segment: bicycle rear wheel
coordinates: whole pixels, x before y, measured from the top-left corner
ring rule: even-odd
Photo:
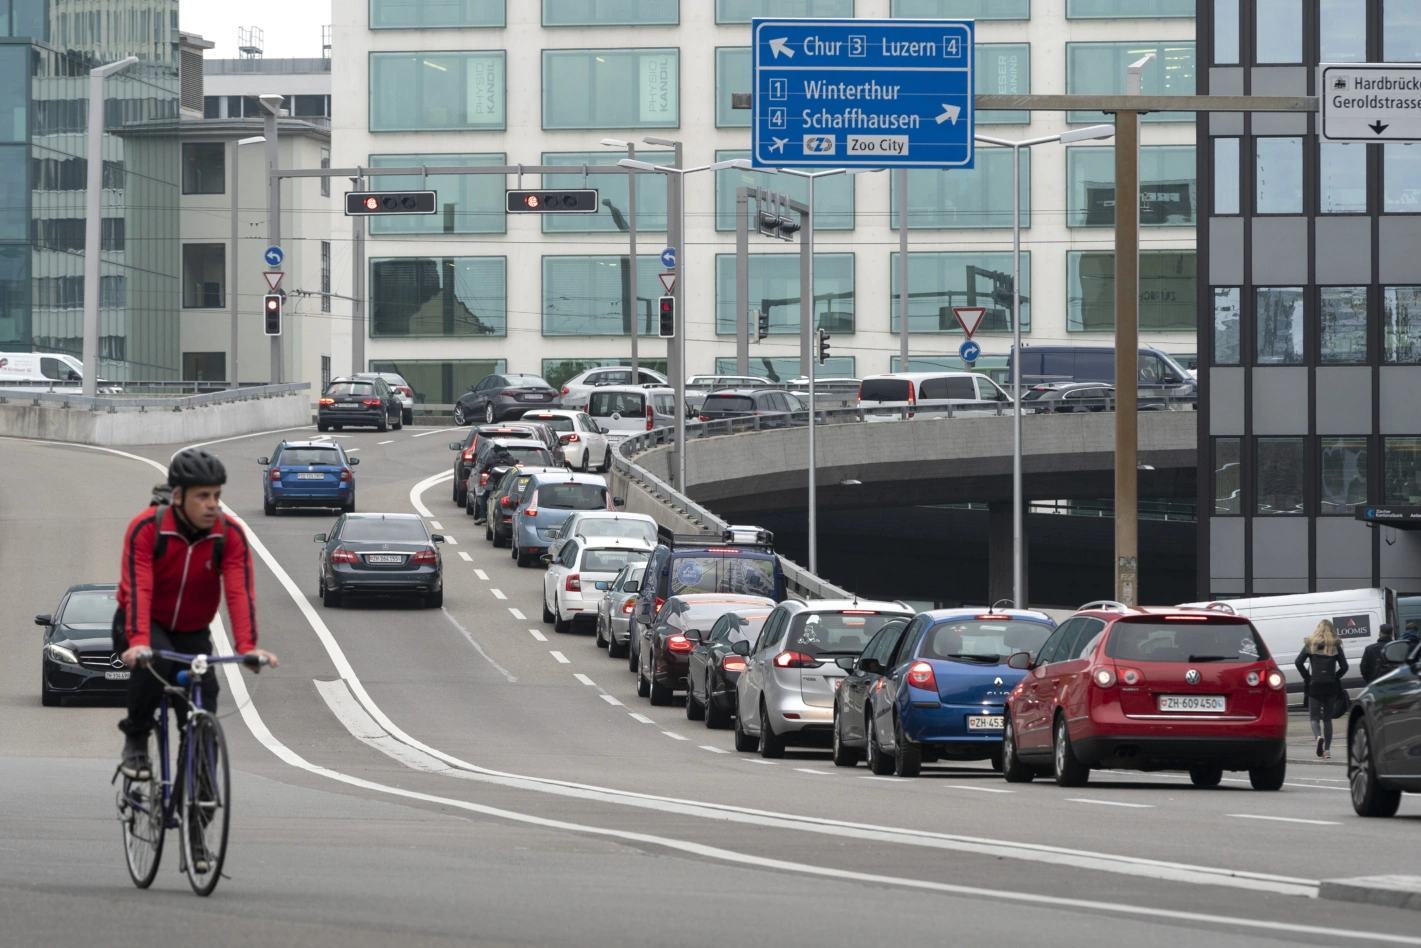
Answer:
[[[191,782],[184,787],[182,829],[186,874],[195,893],[205,897],[214,890],[220,877],[225,858],[230,810],[230,778],[225,740],[219,721],[207,712],[194,710],[191,730],[192,752]],[[178,765],[182,770],[182,780],[188,780],[186,756],[181,754]]]
[[[160,863],[166,826],[159,761],[149,756],[153,760],[150,779],[139,781],[124,777],[117,801],[119,820],[121,824],[127,867],[134,884],[140,888],[149,888],[156,875]]]

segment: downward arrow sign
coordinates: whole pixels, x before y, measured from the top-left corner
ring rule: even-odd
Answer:
[[[1370,128],[1378,135],[1382,134],[1389,126],[1389,125],[1381,123],[1379,119],[1372,124],[1368,126]]]
[[[780,37],[782,38],[771,39],[768,41],[775,59],[782,53],[789,58],[793,58],[794,51],[786,46],[789,37]]]
[[[943,103],[942,105],[944,112],[936,117],[936,121],[939,125],[946,121],[950,121],[954,126],[958,118],[961,110],[959,106]]]

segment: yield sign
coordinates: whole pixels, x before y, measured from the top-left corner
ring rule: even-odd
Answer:
[[[676,280],[676,274],[672,273],[661,273],[659,276],[667,294],[673,294]]]
[[[270,290],[275,291],[281,282],[285,272],[277,271],[267,271],[263,274],[269,286]]]
[[[979,307],[954,307],[953,312],[968,338],[971,338],[979,326],[985,314],[985,308]]]

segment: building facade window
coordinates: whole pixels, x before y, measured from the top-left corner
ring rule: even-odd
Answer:
[[[328,388],[331,378],[331,357],[327,355],[322,355],[320,362],[321,384],[321,391],[323,392]]]
[[[1304,292],[1302,287],[1272,287],[1255,289],[1256,313],[1256,360],[1258,364],[1301,364],[1304,360]]]
[[[1367,0],[1319,0],[1319,19],[1320,61],[1329,63],[1366,62],[1366,42]]]
[[[193,194],[225,194],[225,159],[226,145],[222,142],[184,142],[182,146],[182,193],[186,195]]]
[[[749,374],[763,378],[773,383],[780,383],[801,377],[801,365],[798,357],[765,357],[752,354],[748,362]],[[857,378],[855,356],[830,356],[823,365],[816,366],[815,372],[818,379],[839,378]],[[719,375],[738,375],[736,357],[716,357],[714,372]]]
[[[665,291],[656,275],[661,270],[658,256],[638,254],[636,300],[633,304],[627,256],[546,256],[542,258],[543,291],[542,334],[546,336],[630,336],[632,312],[640,312],[639,335],[654,336],[656,332],[653,311],[656,301]]]
[[[1319,143],[1319,214],[1362,214],[1367,212],[1367,174],[1366,145],[1323,142]]]
[[[1405,62],[1412,63],[1421,61],[1421,8],[1409,0],[1382,0],[1382,25],[1383,59],[1388,62]]]
[[[543,27],[677,25],[679,21],[679,0],[542,0],[542,23]]]
[[[986,308],[978,333],[1012,332],[1012,254],[1008,252],[910,252],[908,263],[909,333],[962,333],[952,307],[979,306]],[[1020,313],[1023,332],[1030,332],[1031,252],[1023,250],[1021,257]],[[899,272],[898,253],[890,254],[890,332],[899,333]]]
[[[1303,139],[1298,137],[1264,137],[1255,139],[1256,213],[1260,215],[1273,214],[1302,214],[1303,207]]]
[[[1030,19],[1030,0],[891,0],[891,17],[935,19],[940,18],[988,20],[997,19]]]
[[[932,230],[1009,228],[1013,227],[1012,170],[1012,149],[979,146],[975,151],[974,168],[962,170],[908,169],[908,225],[910,230]],[[1030,152],[1023,148],[1021,156],[1020,197],[1022,227],[1030,227]],[[896,231],[900,225],[898,188],[899,174],[890,174],[890,228]]]
[[[1254,0],[1256,48],[1256,62],[1260,64],[1271,63],[1298,63],[1302,61],[1303,33],[1302,27],[1303,5],[1299,0]]]
[[[977,43],[974,50],[974,81],[976,94],[1026,94],[1030,92],[1030,43],[993,44]],[[1025,110],[981,110],[976,113],[975,122],[979,125],[1010,124],[1030,124],[1030,112]]]
[[[24,145],[0,146],[0,240],[25,240],[29,237],[31,184],[29,180],[30,163],[27,159],[28,146]]]
[[[28,118],[30,101],[29,90],[30,62],[30,49],[23,45],[11,45],[0,49],[0,142],[28,142],[30,133]]]
[[[800,254],[796,253],[750,253],[749,258],[749,308],[768,314],[770,335],[798,335],[801,324]],[[822,328],[835,335],[855,333],[855,261],[853,253],[815,253],[814,258],[814,329]],[[734,335],[737,329],[735,305],[736,295],[734,254],[717,254],[716,259],[716,335]]]
[[[1139,221],[1142,226],[1192,226],[1196,223],[1197,189],[1194,145],[1175,145],[1171,146],[1144,146],[1139,149],[1140,205]],[[1077,147],[1067,148],[1068,227],[1113,227],[1115,221],[1114,146]]]
[[[330,241],[320,241],[321,260],[320,265],[321,295],[320,307],[322,312],[327,313],[331,312],[332,274],[331,247]]]
[[[31,251],[29,247],[22,244],[0,245],[0,344],[29,346],[31,326],[30,314],[32,306],[30,280]]]
[[[1384,439],[1384,464],[1385,502],[1389,504],[1421,505],[1421,437],[1390,437]]]
[[[1213,145],[1214,163],[1214,214],[1219,215],[1235,215],[1240,213],[1241,195],[1240,167],[1241,140],[1237,138],[1216,138]]]
[[[716,171],[716,230],[724,232],[736,230],[736,191],[738,187],[757,187],[774,190],[802,203],[808,199],[808,180],[798,176],[732,169]],[[855,176],[843,174],[823,177],[815,182],[814,225],[816,232],[852,230],[855,225]],[[750,152],[738,150],[718,150],[715,154],[715,161],[750,158]]]
[[[369,29],[420,29],[505,27],[505,0],[370,0]]]
[[[1238,64],[1240,60],[1240,15],[1239,0],[1213,0],[1213,63],[1223,65]]]
[[[1399,143],[1386,143],[1383,148],[1384,211],[1388,213],[1421,213],[1421,149]]]
[[[1196,250],[1142,251],[1139,255],[1139,289],[1138,322],[1139,330],[1157,332],[1196,332],[1198,320],[1197,311]],[[1070,251],[1067,255],[1068,285],[1067,332],[1113,332],[1115,325],[1114,251]]]
[[[1192,18],[1195,14],[1195,0],[1067,0],[1066,13],[1068,19],[1115,18]]]
[[[488,375],[507,373],[507,362],[503,359],[430,360],[416,359],[399,359],[395,360],[370,360],[369,371],[395,373],[403,377],[414,392],[415,402],[421,404],[452,404],[462,395]]]
[[[1351,515],[1358,506],[1366,504],[1368,489],[1367,469],[1368,439],[1360,437],[1335,438],[1326,436],[1320,440],[1320,480],[1319,514]]]
[[[631,362],[630,358],[565,358],[563,359],[543,359],[541,363],[541,376],[551,387],[560,388],[570,379],[588,370],[601,367],[627,366],[629,371],[619,374],[621,380],[609,384],[632,384],[630,368]],[[667,376],[667,359],[651,359],[638,357],[638,373],[650,370]]]
[[[1364,286],[1325,286],[1319,290],[1319,326],[1320,362],[1328,364],[1366,364],[1368,360],[1368,288]]]
[[[331,150],[327,147],[322,147],[320,153],[320,168],[331,168]],[[331,181],[330,177],[322,177],[320,180],[320,193],[322,197],[331,197]]]
[[[1421,286],[1383,286],[1383,327],[1384,361],[1388,363],[1421,363]]]
[[[1242,489],[1241,438],[1213,438],[1213,471],[1214,515],[1235,516],[1242,514]]]
[[[753,17],[792,17],[849,18],[854,17],[854,0],[715,0],[716,20],[718,24],[749,23]]]
[[[182,352],[183,380],[204,382],[219,381],[226,381],[226,353],[222,351],[210,352]]]
[[[590,129],[669,128],[679,127],[679,53],[677,49],[653,49],[544,50],[542,64],[543,87],[542,124],[543,129]]]
[[[600,206],[597,214],[541,214],[542,233],[627,233],[631,227],[628,218],[629,178],[635,179],[637,190],[636,227],[639,233],[665,232],[667,227],[666,176],[655,174],[604,174],[589,179],[589,185],[598,188]],[[543,153],[542,160],[545,165],[615,165],[626,154],[617,151],[605,150],[600,152]],[[542,175],[542,188],[582,188],[581,174],[553,175]],[[654,164],[670,164],[674,159],[674,152],[637,152],[637,159]]]
[[[184,244],[182,250],[182,264],[183,308],[222,308],[225,304],[226,245],[220,244]]]
[[[1241,363],[1241,289],[1237,287],[1217,287],[1213,289],[1214,301],[1213,313],[1214,351],[1213,364],[1224,365],[1237,365]]]
[[[505,128],[505,55],[501,50],[474,51],[374,52],[369,53],[369,131],[377,132],[468,130],[501,130]]]
[[[444,175],[379,175],[374,170],[382,167],[455,166],[505,165],[505,153],[448,154],[438,153],[417,153],[413,154],[373,154],[369,156],[371,190],[435,190],[439,209],[432,215],[376,215],[369,218],[370,234],[377,236],[408,234],[460,234],[505,233],[507,217],[504,204],[506,177],[494,174]]]
[[[723,128],[751,126],[752,111],[746,109],[736,110],[732,108],[732,93],[752,91],[753,87],[752,66],[752,51],[750,47],[718,47],[715,52],[716,106],[716,126]]]
[[[370,334],[372,338],[448,337],[488,337],[507,335],[506,288],[506,258],[502,257],[406,257],[375,259],[370,263]]]
[[[1156,58],[1146,66],[1143,74],[1142,93],[1146,95],[1172,95],[1189,96],[1195,94],[1195,43],[1182,41],[1136,42],[1066,43],[1067,92],[1071,94],[1126,94],[1127,66],[1153,52]],[[1142,122],[1193,122],[1195,113],[1171,111],[1142,115]],[[1111,120],[1103,112],[1073,111],[1067,113],[1067,122],[1083,124],[1107,123]]]
[[[1304,439],[1299,437],[1267,437],[1255,439],[1256,493],[1254,511],[1258,516],[1304,514]]]

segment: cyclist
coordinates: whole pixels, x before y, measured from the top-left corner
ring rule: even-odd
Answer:
[[[256,648],[255,598],[250,547],[243,529],[220,514],[221,488],[228,478],[222,461],[202,449],[187,449],[173,456],[166,481],[172,490],[171,505],[150,506],[132,520],[125,533],[118,598],[127,645],[120,658],[128,668],[149,663],[160,678],[173,681],[180,665],[151,656],[155,649],[194,654],[211,654],[213,650],[210,628],[224,591],[237,653],[265,656],[275,668],[277,656]],[[131,779],[148,780],[152,771],[146,750],[156,711],[164,694],[162,681],[153,674],[134,673],[128,680],[128,715],[118,726],[127,735],[120,770]],[[218,689],[215,673],[202,676],[203,709],[216,711]],[[178,706],[177,713],[184,717],[186,709]]]

